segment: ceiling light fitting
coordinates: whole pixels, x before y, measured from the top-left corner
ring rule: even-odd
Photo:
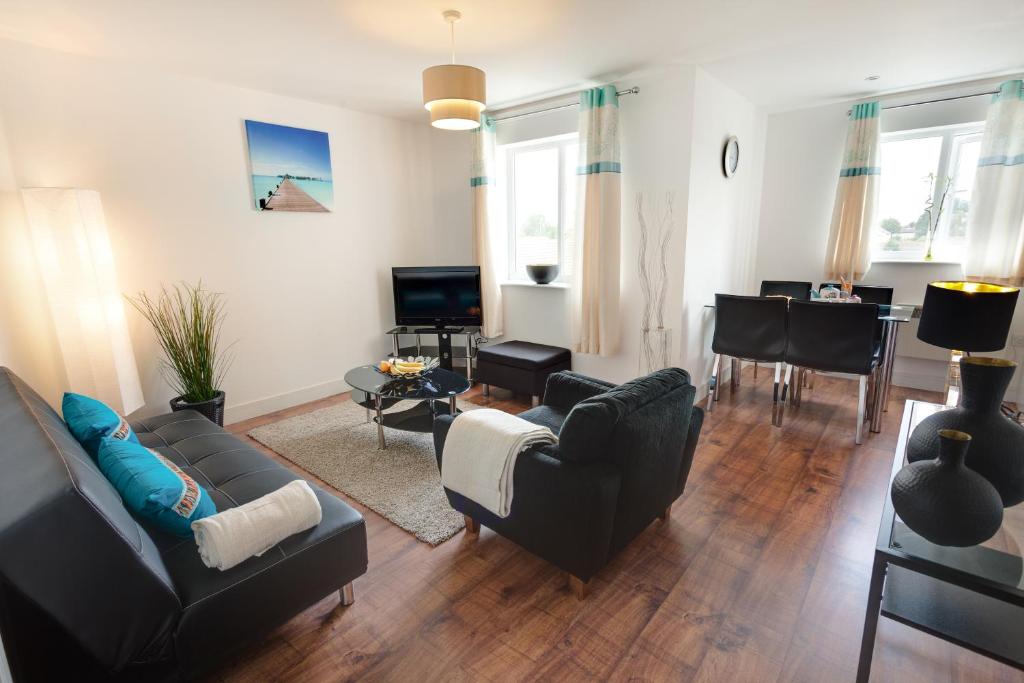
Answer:
[[[485,73],[476,67],[455,64],[455,23],[461,19],[461,13],[455,10],[446,10],[442,16],[450,27],[450,63],[429,67],[423,71],[422,78],[424,107],[431,113],[431,126],[449,130],[471,130],[479,127],[481,114],[486,108],[486,94]]]

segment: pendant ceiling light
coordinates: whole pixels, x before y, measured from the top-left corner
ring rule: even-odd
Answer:
[[[471,130],[479,127],[481,112],[486,108],[485,99],[485,75],[483,71],[474,67],[455,63],[455,49],[454,24],[461,19],[461,13],[455,10],[448,10],[442,13],[444,20],[449,23],[451,35],[451,63],[429,67],[422,72],[424,107],[430,112],[432,125],[438,128],[452,130]]]

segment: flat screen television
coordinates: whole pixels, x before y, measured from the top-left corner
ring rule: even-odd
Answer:
[[[431,327],[458,326],[463,325],[478,326],[482,324],[480,270],[479,266],[448,266],[444,267],[396,267],[392,269],[396,325],[419,325]]]

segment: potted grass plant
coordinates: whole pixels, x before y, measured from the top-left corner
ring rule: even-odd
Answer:
[[[165,378],[178,395],[169,402],[173,411],[191,409],[199,412],[218,425],[223,426],[225,394],[220,387],[225,372],[229,364],[225,349],[221,349],[220,336],[225,314],[222,294],[205,290],[201,282],[196,285],[185,283],[162,287],[160,293],[152,298],[143,291],[135,297],[128,297],[129,302],[152,325],[163,354],[162,370]]]

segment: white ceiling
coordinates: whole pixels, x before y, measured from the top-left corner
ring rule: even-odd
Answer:
[[[773,110],[1024,70],[1024,0],[527,0],[42,0],[0,0],[0,36],[69,52],[129,60],[200,77],[343,106],[401,116],[420,116],[420,70],[447,61],[448,33],[439,13],[450,6],[464,12],[457,28],[458,60],[487,70],[488,100],[493,108],[677,63],[697,63],[757,103]],[[863,80],[869,73],[882,76],[874,83]]]

